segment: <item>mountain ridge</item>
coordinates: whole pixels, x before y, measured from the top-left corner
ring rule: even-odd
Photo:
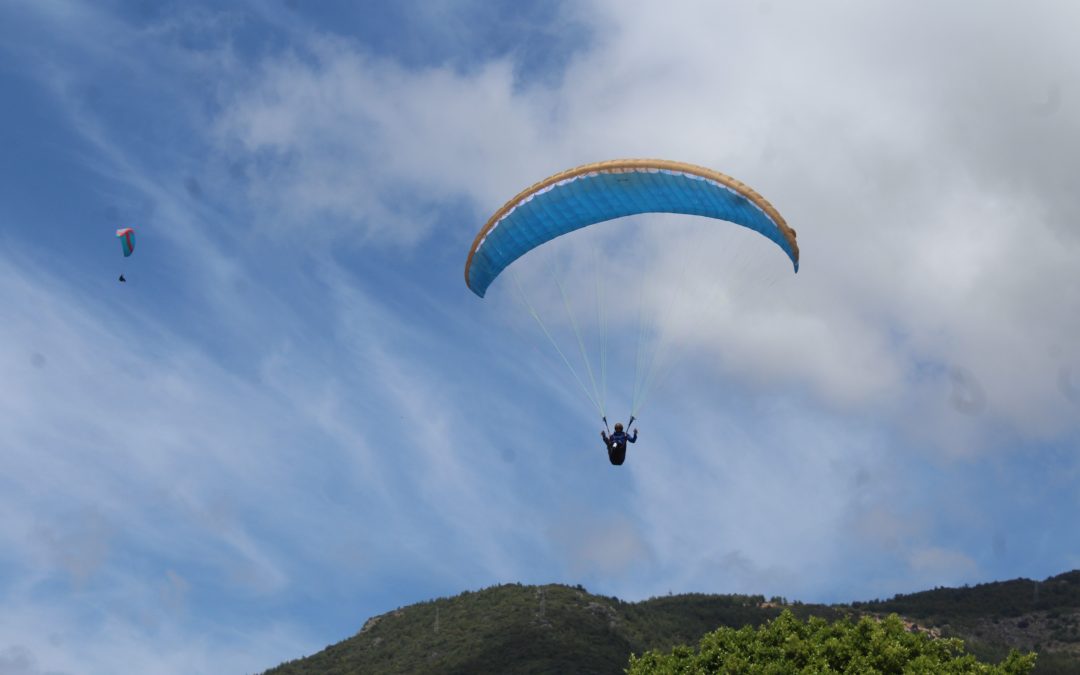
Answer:
[[[907,621],[910,629],[964,639],[970,651],[983,660],[998,661],[1012,648],[1040,651],[1036,673],[1080,673],[1080,569],[1038,581],[1023,578],[954,588],[940,587],[880,600],[829,605],[794,602],[757,595],[693,593],[655,597],[635,602],[590,593],[581,586],[504,584],[409,605],[369,618],[357,633],[314,654],[285,663],[266,671],[266,675],[382,673],[499,673],[512,674],[556,673],[623,673],[630,655],[654,649],[667,650],[679,644],[695,645],[704,634],[722,626],[760,625],[788,609],[804,620],[812,614],[829,620],[896,613]]]

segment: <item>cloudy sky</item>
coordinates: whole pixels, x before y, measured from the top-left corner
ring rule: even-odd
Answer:
[[[233,3],[13,1],[0,10],[0,674],[254,672],[353,635],[368,617],[409,603],[506,582],[565,582],[629,600],[682,591],[760,593],[828,603],[862,600],[932,587],[1055,574],[1080,566],[1080,201],[1074,180],[1080,173],[1080,7],[1070,0],[967,2],[626,2],[382,2],[239,0]],[[570,166],[617,157],[663,157],[715,168],[754,186],[798,229],[803,263],[796,276],[780,253],[722,223],[644,216],[565,238],[554,267],[522,259],[519,280],[545,310],[544,275],[565,263],[572,313],[588,314],[591,256],[607,257],[609,322],[581,328],[589,342],[607,325],[612,419],[625,417],[637,319],[650,315],[670,361],[640,420],[642,436],[622,468],[607,464],[595,411],[503,275],[482,301],[465,288],[461,269],[475,233],[494,211],[523,187]],[[124,260],[114,230],[137,227],[136,255]]]

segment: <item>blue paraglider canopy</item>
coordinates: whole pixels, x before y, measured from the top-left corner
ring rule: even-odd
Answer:
[[[559,236],[599,222],[641,213],[674,213],[703,216],[732,222],[757,231],[776,243],[788,256],[798,272],[799,252],[795,233],[771,204],[745,184],[718,172],[689,164],[664,160],[630,159],[589,164],[554,175],[520,193],[493,215],[476,237],[466,262],[465,277],[468,287],[482,298],[488,287],[504,269],[527,252]]]

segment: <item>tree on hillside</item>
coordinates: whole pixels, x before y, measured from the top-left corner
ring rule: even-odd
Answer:
[[[896,614],[881,620],[865,617],[856,623],[847,619],[830,623],[814,616],[804,623],[786,609],[778,618],[756,629],[749,626],[739,629],[721,628],[703,637],[697,650],[687,646],[680,646],[667,653],[651,651],[630,660],[628,675],[704,675],[737,673],[748,675],[805,675],[831,673],[930,675],[1027,675],[1034,667],[1036,654],[1021,654],[1014,650],[998,665],[984,664],[965,652],[962,640],[937,638],[921,632],[909,630]]]

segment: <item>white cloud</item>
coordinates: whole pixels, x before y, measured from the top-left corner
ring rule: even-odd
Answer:
[[[595,578],[624,578],[634,571],[648,565],[653,557],[649,542],[644,539],[639,525],[624,514],[596,515],[588,504],[580,503],[564,509],[549,526],[547,534],[556,553],[572,579]]]
[[[296,625],[274,624],[257,630],[221,625],[204,634],[185,633],[167,625],[148,626],[145,617],[97,616],[89,624],[73,617],[69,606],[39,602],[33,603],[7,603],[0,625],[4,635],[0,648],[0,673],[7,675],[58,675],[62,673],[108,673],[120,670],[152,674],[177,673],[256,672],[320,647],[319,643],[309,637],[299,638],[303,631]]]
[[[515,94],[512,64],[497,61],[473,73],[461,74],[447,67],[410,71],[386,60],[356,52],[329,38],[311,38],[311,59],[288,55],[270,63],[231,95],[217,125],[222,150],[231,160],[247,164],[248,194],[263,227],[302,226],[308,234],[356,238],[377,243],[416,244],[435,227],[459,227],[458,223],[445,223],[439,214],[448,202],[462,194],[498,199],[500,185],[491,186],[486,179],[496,173],[493,168],[534,154],[544,143],[543,113]]]
[[[931,546],[914,550],[908,556],[908,563],[915,575],[925,587],[930,587],[959,585],[972,578],[976,578],[979,573],[978,564],[963,552]]]
[[[336,310],[337,329],[352,349],[335,349],[335,372],[318,363],[325,355],[310,350],[266,351],[259,333],[248,348],[269,354],[260,370],[236,373],[219,365],[209,352],[154,321],[88,294],[32,272],[25,265],[0,257],[0,285],[13,292],[3,306],[5,337],[0,344],[0,365],[8,376],[0,395],[0,513],[0,543],[10,598],[6,619],[26,628],[9,634],[7,645],[26,645],[12,664],[106,673],[117,663],[142,663],[155,654],[162,659],[145,672],[179,672],[190,658],[194,672],[214,671],[213,661],[266,665],[271,652],[245,649],[242,638],[223,644],[192,642],[219,603],[241,615],[244,603],[263,603],[337,584],[365,588],[366,579],[407,562],[453,588],[476,586],[492,578],[511,580],[520,572],[513,553],[535,536],[520,526],[539,517],[527,503],[514,506],[515,466],[497,460],[497,446],[462,413],[461,387],[409,356],[436,344],[430,335],[393,316],[362,293],[342,285],[326,301]],[[277,656],[296,656],[306,637],[297,629],[254,621],[252,631],[293,631]],[[46,652],[33,627],[66,624],[70,639]],[[275,317],[285,336],[300,319],[281,313]],[[60,600],[49,588],[84,597],[86,604]],[[87,630],[88,615],[109,627],[97,633]],[[98,653],[85,647],[100,639]],[[50,617],[30,620],[39,609]]]

